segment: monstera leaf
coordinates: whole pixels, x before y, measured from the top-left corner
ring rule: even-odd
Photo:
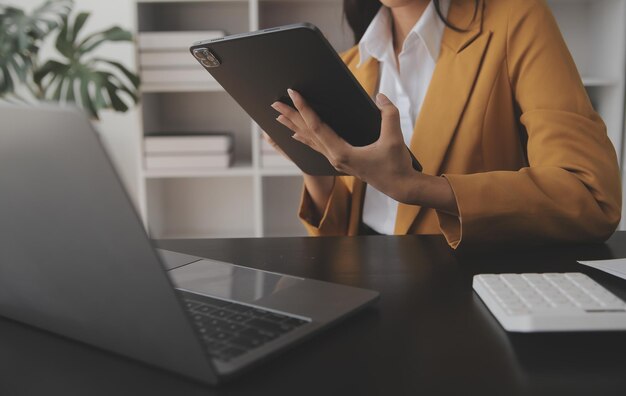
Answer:
[[[132,41],[132,33],[119,27],[114,27],[79,38],[82,29],[89,17],[89,13],[79,13],[72,24],[65,16],[56,40],[56,47],[64,60],[50,60],[35,72],[34,81],[43,93],[44,98],[59,102],[73,102],[80,106],[94,119],[98,119],[100,111],[104,109],[112,109],[119,112],[126,112],[129,107],[129,102],[137,103],[139,80],[138,76],[118,62],[97,57],[90,57],[91,53],[103,44],[109,42]]]
[[[40,6],[36,8],[29,14],[18,8],[0,4],[0,97],[15,92],[16,82],[26,83],[34,66],[41,42],[46,36],[59,27],[63,20],[69,13],[73,4],[72,0],[47,0]]]

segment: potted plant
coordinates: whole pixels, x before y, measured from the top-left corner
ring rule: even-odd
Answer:
[[[70,18],[73,6],[73,0],[47,0],[28,14],[22,9],[0,4],[0,98],[7,100],[27,101],[31,99],[64,103],[73,103],[80,107],[93,119],[97,120],[101,111],[109,109],[120,112],[128,111],[130,105],[138,103],[140,78],[120,63],[113,60],[100,58],[94,53],[102,44],[112,42],[132,42],[132,33],[117,26],[89,34],[83,34],[83,29],[91,13],[84,12],[78,13],[74,19]],[[56,35],[54,41],[58,54],[58,58],[41,60],[39,54],[43,40],[52,35]]]

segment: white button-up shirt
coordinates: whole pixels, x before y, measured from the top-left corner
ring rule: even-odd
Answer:
[[[380,63],[380,71],[378,91],[386,95],[399,110],[401,127],[405,143],[409,146],[413,133],[415,124],[432,77],[439,54],[445,25],[438,16],[432,1],[404,40],[397,64],[393,46],[392,26],[393,22],[390,10],[383,5],[372,21],[359,43],[360,60],[357,68],[372,56]],[[381,234],[393,234],[397,215],[398,202],[368,185],[366,191],[363,212],[364,223]],[[450,0],[441,0],[442,14],[447,15]]]

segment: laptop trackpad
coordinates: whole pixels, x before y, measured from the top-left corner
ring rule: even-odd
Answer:
[[[170,271],[168,273],[177,288],[201,294],[243,302],[251,302],[265,297],[295,285],[305,280],[304,279],[285,275],[267,272],[213,260],[203,259]]]

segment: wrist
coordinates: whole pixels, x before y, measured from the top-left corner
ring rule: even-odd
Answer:
[[[398,201],[409,205],[417,205],[441,211],[457,216],[459,215],[459,210],[454,192],[448,180],[443,177],[428,175],[415,171],[413,175],[408,176],[401,184],[404,185],[400,193],[402,200]]]
[[[397,188],[396,195],[396,199],[398,202],[410,205],[423,205],[423,196],[426,185],[430,182],[429,179],[433,177],[414,170],[413,170],[401,178],[399,183],[394,183]]]

